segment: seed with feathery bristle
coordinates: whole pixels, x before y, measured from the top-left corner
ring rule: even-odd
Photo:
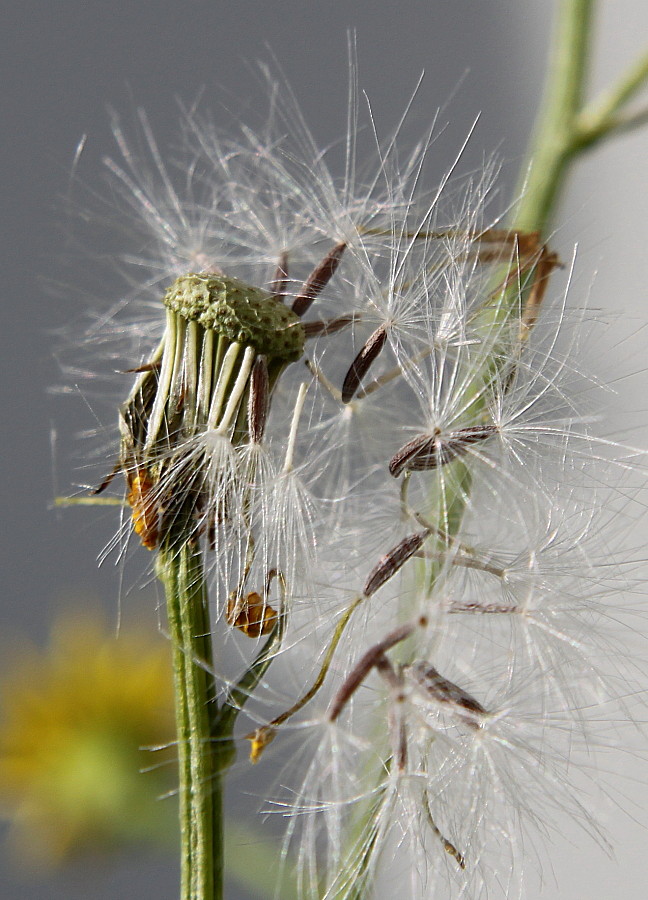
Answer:
[[[367,578],[363,590],[363,595],[368,598],[397,573],[400,569],[420,548],[431,532],[429,529],[407,536],[390,551],[382,557]]]
[[[419,688],[439,703],[450,706],[455,708],[465,722],[473,727],[480,727],[479,719],[487,714],[487,710],[473,697],[460,687],[440,674],[437,669],[428,662],[418,661],[407,667],[406,671]],[[461,715],[462,710],[469,712],[469,716]]]
[[[385,344],[387,336],[386,326],[381,325],[368,339],[353,361],[344,379],[341,394],[342,403],[348,403],[352,399],[370,368],[381,352]]]
[[[398,477],[404,470],[411,471],[425,471],[444,466],[466,453],[471,445],[487,439],[497,432],[497,428],[493,425],[482,425],[464,428],[444,435],[440,432],[434,435],[421,435],[413,439],[400,448],[390,461],[389,469],[391,476]]]
[[[267,363],[264,356],[259,356],[255,361],[251,372],[248,405],[248,428],[250,439],[253,443],[260,443],[264,434],[267,416],[269,399],[269,379]]]

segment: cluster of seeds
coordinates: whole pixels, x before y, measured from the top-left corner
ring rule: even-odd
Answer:
[[[354,134],[348,137],[346,176],[338,182],[295,113],[286,132],[277,118],[259,135],[249,130],[235,143],[189,113],[184,127],[192,158],[180,172],[192,182],[191,203],[178,194],[144,118],[141,123],[155,168],[134,156],[116,124],[122,160],[108,165],[155,262],[149,283],[155,328],[142,319],[133,329],[140,358],[134,385],[119,412],[120,448],[116,471],[124,474],[134,533],[146,548],[166,552],[189,542],[202,548],[210,571],[214,607],[235,633],[268,640],[272,655],[301,672],[294,681],[255,683],[251,756],[257,762],[271,742],[292,729],[317,741],[300,783],[279,803],[290,808],[289,845],[300,823],[301,897],[359,896],[394,844],[411,853],[409,897],[423,897],[431,880],[444,877],[463,891],[488,879],[484,860],[492,850],[499,872],[508,870],[521,819],[551,820],[569,801],[567,775],[583,709],[601,692],[595,631],[583,634],[579,616],[592,614],[606,588],[590,557],[595,532],[591,440],[570,397],[570,348],[560,350],[560,318],[545,310],[548,281],[560,262],[536,235],[508,231],[485,219],[493,172],[467,183],[450,225],[442,208],[448,180],[428,195],[419,188],[430,142],[399,158],[392,139],[379,151],[376,171],[359,179]],[[555,723],[556,747],[545,739]]]

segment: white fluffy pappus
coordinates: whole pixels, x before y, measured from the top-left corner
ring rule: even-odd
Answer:
[[[535,236],[508,233],[488,211],[497,172],[492,164],[458,190],[444,173],[431,191],[424,176],[430,133],[410,153],[400,148],[398,133],[376,143],[372,161],[360,166],[355,146],[361,112],[352,86],[342,175],[338,178],[311,136],[286,85],[267,76],[271,94],[267,122],[231,136],[193,108],[182,109],[181,146],[170,166],[143,112],[137,113],[139,150],[114,118],[118,156],[105,161],[130,244],[122,256],[128,293],[95,318],[88,332],[90,352],[97,352],[96,338],[138,375],[121,412],[121,466],[138,536],[153,550],[168,530],[182,526],[204,549],[220,636],[245,632],[253,649],[281,618],[281,688],[265,672],[255,710],[257,758],[272,740],[303,738],[298,761],[286,766],[287,793],[276,802],[289,819],[286,861],[295,849],[303,898],[350,898],[406,873],[408,897],[515,895],[532,830],[558,829],[566,812],[598,836],[579,781],[570,789],[572,768],[593,749],[597,707],[629,718],[634,688],[620,664],[606,680],[605,626],[622,614],[624,579],[606,563],[621,542],[613,495],[636,454],[590,432],[592,403],[583,413],[572,344],[563,347],[565,292],[555,301],[546,282],[557,261]],[[266,306],[280,317],[267,348],[255,328]],[[197,289],[201,306],[185,308],[184,280]],[[232,306],[234,294],[254,312],[252,325]],[[219,686],[226,692],[233,680],[218,662]],[[274,342],[286,340],[291,351],[277,355]],[[543,262],[542,284],[533,281]]]

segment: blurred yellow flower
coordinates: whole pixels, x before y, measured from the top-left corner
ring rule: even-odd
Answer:
[[[176,774],[173,749],[161,759],[149,749],[170,742],[174,733],[172,689],[169,645],[142,632],[123,627],[117,637],[99,616],[85,612],[63,616],[53,627],[49,647],[43,650],[27,644],[14,648],[0,682],[0,815],[11,822],[10,840],[23,859],[49,866],[88,850],[103,851],[135,840],[165,841],[174,834],[176,815],[175,802],[159,799],[175,785]]]

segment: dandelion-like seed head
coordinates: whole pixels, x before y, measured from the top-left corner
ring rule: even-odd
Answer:
[[[567,778],[576,746],[586,746],[588,703],[605,689],[589,650],[599,645],[592,635],[607,597],[599,582],[597,515],[604,501],[590,489],[615,465],[613,442],[593,437],[570,392],[573,347],[561,348],[566,305],[560,296],[556,323],[541,334],[543,308],[552,303],[549,280],[561,263],[538,235],[507,230],[487,215],[496,169],[467,184],[451,215],[443,212],[449,174],[432,193],[422,188],[429,135],[409,155],[398,149],[398,135],[377,146],[374,165],[358,177],[354,106],[344,176],[334,177],[291,100],[276,97],[268,127],[233,140],[189,111],[183,124],[191,156],[183,171],[186,197],[175,186],[145,118],[140,117],[150,167],[133,155],[119,125],[115,129],[123,162],[109,164],[123,198],[159,255],[133,259],[151,274],[134,297],[156,290],[156,323],[119,416],[120,446],[116,470],[124,475],[134,531],[144,546],[157,552],[199,546],[206,557],[217,612],[237,631],[265,644],[240,682],[218,682],[237,715],[254,690],[272,699],[250,735],[253,762],[292,728],[309,754],[301,785],[292,778],[289,797],[277,803],[292,816],[287,842],[301,865],[300,897],[358,896],[386,871],[391,849],[402,852],[411,898],[431,896],[445,883],[457,897],[476,895],[497,875],[508,890],[511,865],[529,822],[545,827],[564,806],[595,832]],[[292,674],[276,688],[267,667],[275,660]],[[138,347],[147,326],[137,323]]]

